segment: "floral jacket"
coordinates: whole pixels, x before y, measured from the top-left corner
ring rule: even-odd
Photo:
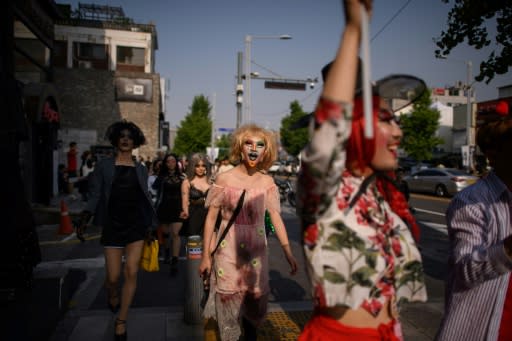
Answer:
[[[427,297],[424,282],[421,257],[410,232],[405,223],[395,214],[379,192],[375,183],[354,176],[345,169],[346,154],[344,146],[351,132],[351,105],[334,103],[321,98],[315,113],[315,120],[310,129],[310,142],[301,154],[302,165],[298,180],[298,213],[302,221],[304,249],[316,304],[323,307],[344,306],[354,309],[362,307],[374,315],[378,314],[386,300],[394,296],[400,301],[426,301]]]

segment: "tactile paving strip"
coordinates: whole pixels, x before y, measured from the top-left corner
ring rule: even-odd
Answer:
[[[304,326],[310,318],[312,313],[311,311],[293,311],[291,312],[273,312],[268,314],[267,318],[263,324],[258,330],[258,341],[273,341],[277,340],[288,341],[296,341]],[[216,331],[216,325],[214,321],[210,320],[205,323],[205,340],[209,341],[220,340]]]

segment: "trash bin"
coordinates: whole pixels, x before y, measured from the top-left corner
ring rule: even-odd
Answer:
[[[201,277],[199,275],[198,269],[201,261],[203,245],[201,236],[195,235],[188,237],[187,241],[186,252],[187,256],[186,271],[185,296],[184,315],[184,321],[188,324],[203,324],[202,310],[200,306],[200,302],[203,294],[203,285]]]

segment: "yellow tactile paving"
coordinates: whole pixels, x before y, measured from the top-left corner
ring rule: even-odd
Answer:
[[[258,341],[273,341],[277,340],[286,341],[296,341],[301,331],[311,316],[312,311],[296,311],[294,312],[273,312],[268,314],[267,318],[263,324],[258,330]],[[212,320],[210,320],[205,323],[205,341],[213,341],[220,340],[216,330],[216,323]]]

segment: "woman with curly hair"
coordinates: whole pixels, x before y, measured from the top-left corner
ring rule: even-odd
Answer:
[[[265,210],[269,212],[278,239],[282,246],[284,254],[291,268],[291,273],[295,274],[297,267],[296,261],[291,251],[285,226],[280,215],[280,203],[278,190],[272,178],[265,173],[276,158],[276,142],[272,133],[253,124],[249,124],[241,127],[234,132],[231,143],[230,158],[237,167],[217,175],[215,184],[210,188],[206,201],[208,212],[204,228],[203,245],[219,246],[214,256],[214,262],[212,267],[211,249],[203,254],[199,270],[200,274],[210,274],[210,294],[203,313],[206,318],[213,318],[217,320],[222,340],[237,340],[241,334],[241,324],[243,325],[245,340],[256,340],[256,327],[261,324],[266,314],[269,291],[268,254],[264,222]],[[219,244],[219,239],[227,225],[240,198],[244,199],[241,208],[226,236]],[[212,243],[215,225],[219,211],[222,218],[215,242]]]
[[[401,105],[408,105],[422,94],[427,86],[423,81],[413,76],[393,75],[378,81],[370,93],[371,121],[365,121],[358,68],[358,52],[361,35],[361,4],[369,11],[373,2],[369,0],[345,0],[344,5],[346,26],[334,61],[321,71],[325,76],[324,88],[309,126],[310,141],[301,153],[301,171],[298,178],[297,209],[302,224],[304,249],[315,302],[314,313],[298,340],[380,340],[397,341],[402,339],[397,304],[404,301],[425,301],[427,297],[423,276],[421,257],[412,235],[419,237],[419,231],[403,195],[395,185],[393,172],[398,166],[398,148],[403,135],[394,113]],[[370,125],[373,132],[370,137],[364,130]]]
[[[144,240],[147,233],[157,227],[156,216],[147,185],[148,174],[145,166],[135,161],[132,155],[134,149],[145,143],[145,136],[138,126],[131,122],[123,120],[113,124],[108,128],[106,136],[115,149],[115,156],[106,158],[98,162],[91,176],[91,183],[88,202],[86,208],[82,214],[82,221],[87,221],[93,214],[95,224],[103,227],[102,231],[101,242],[104,246],[106,273],[105,285],[107,292],[107,304],[113,313],[120,312],[115,321],[115,340],[127,340],[126,325],[128,311],[133,299],[137,284],[137,278]],[[125,257],[124,278],[121,294],[119,290],[123,253]]]

